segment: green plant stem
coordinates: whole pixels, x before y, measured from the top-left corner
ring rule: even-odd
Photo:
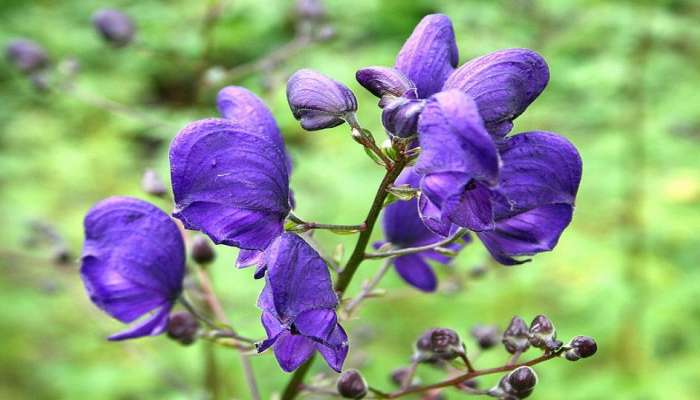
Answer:
[[[347,225],[329,224],[314,222],[305,221],[296,215],[291,211],[288,216],[288,219],[299,225],[291,230],[293,230],[296,232],[304,232],[310,230],[317,229],[321,229],[333,231],[338,231],[351,233],[364,231],[366,229],[366,225],[364,223],[356,225]]]
[[[388,194],[387,190],[393,183],[406,165],[408,161],[403,154],[400,154],[398,159],[387,171],[376,193],[369,211],[364,222],[366,229],[361,232],[359,236],[354,249],[345,267],[339,274],[335,285],[335,289],[341,299],[353,277],[357,269],[364,259],[365,251],[370,239],[373,229],[381,211],[385,200]],[[295,371],[286,386],[282,394],[281,400],[293,400],[299,394],[302,383],[315,357],[312,356],[309,360]]]
[[[464,228],[460,228],[451,236],[441,241],[429,245],[414,247],[382,252],[372,253],[365,253],[363,258],[370,259],[393,257],[418,253],[424,251],[446,246],[455,242],[468,233],[468,230]]]

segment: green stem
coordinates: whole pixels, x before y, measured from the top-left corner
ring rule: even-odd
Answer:
[[[390,251],[374,253],[368,253],[364,254],[364,258],[369,259],[386,258],[418,253],[424,251],[446,246],[455,242],[468,233],[468,230],[464,228],[460,228],[451,236],[441,241],[429,245],[406,248]]]
[[[312,355],[306,362],[295,371],[286,386],[282,394],[281,400],[293,400],[299,394],[304,378],[306,374],[310,368],[315,358],[315,355]]]

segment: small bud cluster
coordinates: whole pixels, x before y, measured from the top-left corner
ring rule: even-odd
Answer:
[[[445,328],[436,328],[426,331],[416,342],[414,359],[419,362],[432,363],[452,360],[460,356],[465,354],[464,346],[458,334],[454,330]]]

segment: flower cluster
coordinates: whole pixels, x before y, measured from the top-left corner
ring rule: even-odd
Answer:
[[[295,203],[289,180],[293,166],[273,114],[254,93],[233,85],[220,90],[216,100],[220,117],[190,122],[170,143],[169,156],[174,208],[172,215],[187,229],[201,231],[215,243],[239,248],[237,268],[255,267],[253,276],[266,282],[257,302],[267,338],[257,343],[258,353],[271,347],[283,371],[294,371],[318,351],[332,369],[341,372],[348,350],[348,337],[338,319],[339,294],[343,294],[358,264],[370,256],[364,250],[388,192],[409,194],[405,199],[386,204],[382,222],[386,241],[376,243],[377,257],[388,257],[401,278],[426,293],[437,289],[437,278],[428,261],[445,264],[470,241],[470,231],[477,236],[497,261],[508,266],[528,261],[521,258],[552,249],[571,220],[581,174],[581,160],[573,144],[557,134],[537,131],[508,136],[514,121],[543,90],[549,78],[547,66],[541,56],[527,49],[502,50],[473,60],[458,68],[458,52],[451,22],[445,15],[429,15],[420,22],[397,56],[395,67],[368,67],[356,72],[357,81],[380,99],[381,121],[391,140],[381,149],[357,120],[358,101],[350,88],[316,71],[301,69],[289,78],[286,95],[292,113],[304,130],[317,131],[348,123],[354,138],[388,172],[364,224],[344,227],[351,233],[361,232],[355,251],[334,285],[327,263],[301,232],[330,225],[305,223],[292,213]],[[149,314],[139,325],[111,338],[116,340],[166,333],[182,343],[191,343],[199,326],[182,314],[167,318],[182,291],[185,261],[183,236],[174,220],[152,205],[136,199],[112,198],[99,203],[85,218],[86,238],[82,261],[82,276],[93,303],[126,324]],[[530,328],[515,320],[502,339],[509,352],[520,354],[531,345],[550,353],[563,349],[548,320],[538,317]],[[460,357],[468,364],[465,347],[454,330],[431,329],[417,344],[416,362],[442,362]],[[134,32],[120,15],[109,13],[96,16],[96,27],[116,45],[127,44]],[[215,257],[201,237],[195,240],[192,254],[199,264],[209,263]],[[360,376],[351,373],[340,387],[358,396],[365,390]],[[495,346],[493,327],[476,330],[483,348]],[[530,377],[514,374],[507,383],[522,394],[532,389],[515,381]],[[585,347],[566,349],[569,360],[585,357]],[[164,187],[148,180],[153,193],[164,196]]]

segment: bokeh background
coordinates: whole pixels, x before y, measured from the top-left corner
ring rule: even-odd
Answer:
[[[186,122],[216,115],[214,95],[225,84],[245,85],[261,95],[276,114],[294,161],[293,184],[301,217],[329,223],[358,223],[363,218],[382,173],[351,139],[346,126],[315,133],[302,132],[286,105],[285,82],[290,73],[303,66],[316,69],[349,85],[358,95],[360,121],[383,139],[376,100],[354,81],[354,71],[367,65],[391,65],[399,48],[423,14],[442,11],[453,19],[462,61],[503,47],[529,47],[543,54],[552,70],[549,87],[517,121],[514,132],[535,129],[558,131],[577,145],[585,164],[574,220],[553,253],[538,255],[531,263],[510,269],[492,264],[479,243],[471,244],[450,268],[440,268],[441,291],[429,296],[410,289],[391,272],[381,286],[387,289],[385,298],[367,301],[356,320],[346,322],[353,346],[347,365],[360,367],[374,387],[390,389],[389,372],[407,363],[415,337],[427,327],[448,326],[465,335],[476,322],[505,326],[516,313],[528,320],[542,312],[556,323],[561,340],[580,334],[595,336],[600,346],[597,356],[575,363],[557,359],[535,368],[541,377],[534,399],[700,399],[700,240],[700,3],[693,0],[604,1],[326,0],[327,19],[314,27],[323,40],[299,46],[300,21],[293,2],[280,0],[163,1],[5,0],[0,3],[0,44],[25,36],[45,46],[52,61],[52,72],[38,86],[5,61],[0,67],[0,399],[162,399],[248,398],[236,353],[202,343],[185,348],[163,337],[111,344],[103,339],[122,326],[99,312],[87,299],[78,276],[77,260],[82,242],[82,217],[93,203],[112,194],[130,195],[153,201],[168,212],[172,204],[143,192],[140,183],[145,169],[152,168],[168,182],[167,146],[170,140]],[[262,283],[232,266],[237,250],[220,246],[210,274],[234,325],[250,337],[263,335],[254,301]],[[91,27],[90,14],[104,6],[119,8],[134,18],[138,27],[137,42],[119,50],[106,45]],[[287,381],[269,353],[252,359],[265,399]],[[329,250],[342,241],[349,249],[352,238],[319,231],[316,238]],[[500,365],[506,356],[500,349],[482,354],[475,363],[480,367]],[[380,264],[366,262],[349,292],[353,294]],[[420,374],[424,382],[437,379],[439,374],[425,367]],[[312,372],[331,376],[322,362]],[[498,378],[490,376],[481,382],[486,387]],[[446,391],[446,399],[465,395]]]

